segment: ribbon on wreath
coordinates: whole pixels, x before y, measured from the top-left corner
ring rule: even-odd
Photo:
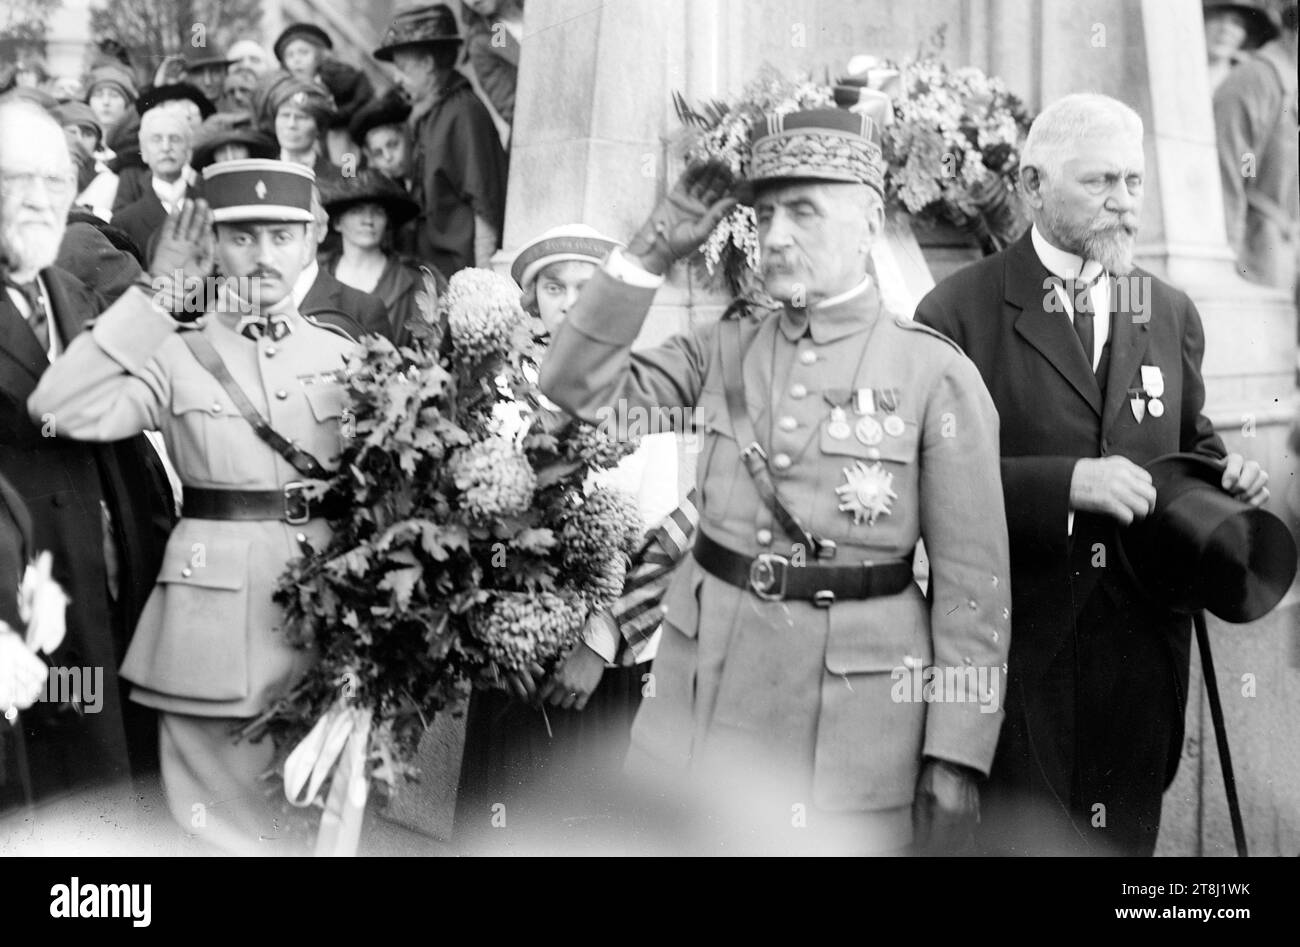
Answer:
[[[367,762],[369,737],[372,720],[371,711],[350,706],[339,700],[317,722],[308,734],[290,753],[284,765],[284,782],[286,798],[293,806],[306,807],[315,801],[326,779],[330,779],[330,788],[325,802],[314,854],[318,856],[354,856],[357,851],[368,790]]]

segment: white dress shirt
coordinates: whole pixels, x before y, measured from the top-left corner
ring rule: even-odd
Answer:
[[[291,294],[295,308],[300,312],[303,301],[317,278],[319,271],[319,264],[314,257],[302,271],[292,287]]]
[[[1072,279],[1091,280],[1103,274],[1101,264],[1094,260],[1085,261],[1082,257],[1057,248],[1048,241],[1034,224],[1031,235],[1033,246],[1040,260],[1048,271],[1063,280]],[[1091,362],[1094,372],[1099,365],[1103,349],[1109,337],[1110,325],[1110,285],[1108,279],[1096,279],[1089,290],[1094,316],[1094,338]],[[1064,315],[1071,325],[1073,332],[1073,305],[1063,287],[1058,286],[1055,291],[1065,310]]]
[[[47,288],[38,273],[35,281],[39,288],[45,315],[49,342],[47,356],[51,362],[61,353],[61,343],[58,331],[55,324]],[[9,297],[24,319],[30,323],[33,315],[27,300],[20,292],[12,287],[6,286]]]
[[[185,165],[179,177],[173,182],[166,182],[155,176],[150,177],[153,190],[168,215],[174,213],[184,198],[188,189],[194,182],[197,176],[194,170],[189,165]]]

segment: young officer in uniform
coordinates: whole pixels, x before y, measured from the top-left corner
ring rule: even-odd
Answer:
[[[217,163],[204,170],[208,203],[188,201],[165,223],[151,269],[156,287],[178,270],[198,279],[208,276],[214,245],[219,271],[230,279],[201,318],[185,325],[161,307],[158,294],[133,286],[66,350],[28,400],[30,413],[55,417],[59,436],[110,442],[148,430],[160,430],[184,486],[183,516],[169,540],[157,585],[142,614],[121,673],[135,684],[131,699],[159,710],[163,784],[174,817],[194,834],[225,850],[248,853],[273,849],[275,809],[258,777],[271,765],[272,745],[233,741],[231,730],[284,694],[312,659],[283,640],[271,592],[303,538],[319,548],[329,537],[320,506],[306,497],[305,485],[329,475],[325,466],[339,454],[344,393],[338,376],[355,343],[339,331],[306,320],[294,309],[290,288],[316,249],[310,207],[311,169],[275,160],[249,159]]]
[[[702,519],[692,555],[674,577],[654,672],[654,696],[644,699],[634,725],[628,768],[642,787],[655,778],[685,785],[727,841],[762,851],[899,851],[915,842],[922,851],[953,851],[966,844],[978,814],[978,782],[990,766],[1001,720],[999,689],[1009,642],[1008,552],[997,456],[997,415],[976,369],[949,340],[884,310],[867,256],[883,225],[880,130],[868,116],[826,108],[770,117],[755,130],[751,176],[766,289],[781,305],[746,316],[735,306],[724,319],[635,353],[630,350],[670,264],[693,251],[730,207],[731,174],[715,164],[689,168],[624,252],[615,250],[585,287],[552,343],[540,380],[545,394],[590,422],[600,409],[691,408],[704,441],[698,468]],[[922,536],[930,559],[929,600],[913,580],[912,554]]]

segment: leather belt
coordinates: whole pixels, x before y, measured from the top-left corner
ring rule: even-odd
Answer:
[[[308,484],[302,481],[293,481],[276,490],[237,490],[213,489],[183,486],[183,516],[187,518],[248,521],[257,520],[280,520],[293,525],[301,525],[317,517],[333,518],[342,513],[343,505],[332,495],[327,494],[322,500],[309,498],[306,491]]]
[[[752,556],[735,552],[719,544],[700,531],[692,552],[702,568],[710,574],[734,586],[750,590],[761,599],[769,601],[792,600],[808,600],[821,607],[828,607],[838,599],[861,600],[897,594],[913,583],[913,567],[909,560],[895,558],[874,562],[865,561],[854,564],[833,565],[792,563],[788,557],[768,553]]]

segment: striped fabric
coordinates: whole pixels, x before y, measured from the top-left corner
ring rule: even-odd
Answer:
[[[619,651],[618,664],[625,666],[636,663],[663,619],[662,600],[675,567],[691,548],[695,529],[699,519],[697,490],[692,488],[683,503],[647,534],[644,544],[634,559],[621,596],[610,611],[622,634],[625,646]]]

